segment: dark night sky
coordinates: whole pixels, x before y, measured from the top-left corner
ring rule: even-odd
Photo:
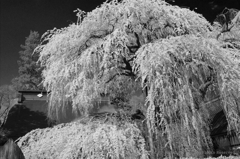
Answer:
[[[1,23],[0,27],[0,35],[1,39],[0,48],[0,85],[7,84],[11,84],[11,78],[18,76],[18,68],[17,61],[19,57],[18,52],[21,50],[20,45],[25,43],[25,38],[30,34],[30,30],[34,31],[38,31],[42,35],[46,31],[55,27],[60,28],[68,26],[71,22],[76,22],[77,18],[76,13],[72,12],[78,8],[79,8],[85,11],[90,11],[92,10],[104,2],[106,0],[0,0],[1,11],[0,18]],[[181,6],[190,6],[190,9],[197,7],[196,11],[202,13],[207,19],[211,21],[214,16],[222,10],[226,3],[230,4],[232,7],[240,9],[240,0],[229,0],[223,4],[223,0],[176,0],[174,4],[177,4]],[[215,3],[216,1],[221,3]]]
[[[42,35],[46,31],[55,27],[60,28],[68,26],[71,23],[77,21],[76,13],[72,12],[78,8],[79,8],[85,11],[90,11],[92,10],[104,2],[106,0],[0,0],[1,11],[0,18],[1,22],[0,29],[0,35],[1,39],[0,48],[0,85],[7,84],[11,84],[11,78],[18,76],[18,68],[17,61],[19,57],[18,52],[21,50],[20,45],[25,43],[25,38],[30,34],[30,30],[34,31],[38,31]]]

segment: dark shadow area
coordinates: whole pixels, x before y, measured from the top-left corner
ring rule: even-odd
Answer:
[[[221,155],[225,156],[236,155],[240,155],[240,153],[237,149],[235,152],[234,148],[240,146],[240,142],[236,135],[236,134],[234,131],[228,132],[227,127],[228,129],[228,123],[224,112],[223,110],[221,111],[215,115],[211,123],[211,136],[213,143],[214,148],[214,152],[213,157],[217,157]]]
[[[32,130],[39,128],[44,128],[48,127],[48,121],[46,115],[42,112],[36,111],[32,111],[24,105],[17,105],[13,107],[12,108],[8,115],[8,117],[5,124],[4,123],[3,129],[9,131],[7,137],[12,139],[15,140],[24,135]]]
[[[215,115],[211,123],[211,136],[215,136],[224,135],[227,133],[227,127],[228,125],[226,117],[223,110],[221,111]]]
[[[23,154],[23,153],[19,147],[12,139],[8,139],[4,144],[0,146],[0,158],[3,159],[25,159],[24,155]]]

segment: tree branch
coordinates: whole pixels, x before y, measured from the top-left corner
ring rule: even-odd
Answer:
[[[121,76],[122,75],[126,76],[130,76],[130,77],[134,75],[130,73],[126,73],[122,72],[123,73],[117,73],[115,74],[104,83],[109,83],[111,81],[117,76]]]
[[[114,79],[117,75],[118,75],[120,74],[116,74],[114,75],[109,79],[107,79],[109,80],[105,82],[108,83]]]
[[[211,67],[207,67],[210,69],[210,75],[206,81],[204,82],[206,83],[201,84],[199,88],[199,92],[201,93],[202,99],[204,99],[207,91],[208,87],[213,84],[214,80],[214,73],[212,68]]]

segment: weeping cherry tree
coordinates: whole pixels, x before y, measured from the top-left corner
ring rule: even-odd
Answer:
[[[43,67],[43,85],[49,93],[49,102],[48,115],[50,119],[57,120],[70,105],[77,115],[88,116],[94,102],[101,100],[101,94],[109,94],[113,96],[120,94],[126,94],[140,86],[146,96],[145,104],[139,106],[146,118],[144,122],[147,126],[144,130],[133,122],[122,117],[121,122],[130,123],[132,130],[140,129],[142,133],[138,133],[138,136],[128,135],[124,137],[124,127],[119,126],[117,130],[107,127],[111,131],[118,131],[119,139],[131,137],[132,146],[137,148],[138,138],[145,141],[138,150],[141,154],[121,153],[117,153],[110,158],[139,158],[186,157],[203,157],[205,152],[212,149],[212,143],[209,130],[209,122],[210,118],[206,104],[207,94],[211,91],[217,92],[220,96],[222,105],[227,115],[230,129],[236,131],[240,138],[240,120],[239,91],[240,85],[239,48],[222,37],[217,38],[220,31],[218,25],[213,26],[201,15],[189,10],[170,5],[163,0],[124,0],[120,2],[115,0],[105,3],[91,12],[86,13],[80,10],[77,11],[78,21],[65,28],[49,30],[44,35],[40,46],[36,49],[40,54],[40,62]],[[121,114],[128,113],[118,105],[117,109]],[[94,151],[88,155],[89,159],[94,156]],[[114,140],[109,139],[109,145],[114,144]],[[237,22],[234,29],[240,30]],[[115,127],[116,123],[110,123],[111,127]],[[121,140],[122,145],[126,145],[125,140]],[[110,155],[104,152],[103,158]],[[101,140],[98,144],[104,145]],[[82,150],[87,148],[82,145]]]

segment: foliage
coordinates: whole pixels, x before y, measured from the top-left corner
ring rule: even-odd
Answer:
[[[217,35],[218,40],[226,42],[226,46],[229,47],[233,47],[239,49],[240,49],[240,41],[239,43],[240,35],[240,29],[239,31],[240,23],[240,11],[235,9],[224,9],[223,13],[222,13],[219,15],[217,17],[214,22],[215,35],[216,33]]]
[[[175,147],[184,145],[184,150],[187,146],[190,150],[194,144],[209,146],[208,145],[209,136],[205,134],[208,130],[205,119],[209,119],[205,105],[202,87],[209,76],[213,75],[216,81],[212,83],[213,88],[217,86],[219,89],[224,102],[224,106],[228,113],[232,115],[231,118],[235,120],[233,128],[239,130],[239,126],[240,116],[231,114],[237,111],[239,108],[238,104],[232,102],[236,92],[238,92],[240,79],[239,64],[240,60],[235,58],[240,52],[236,50],[229,50],[221,47],[221,43],[214,39],[192,36],[186,36],[174,37],[157,41],[139,49],[137,53],[136,66],[142,81],[149,81],[146,83],[142,83],[143,87],[149,87],[149,93],[147,98],[148,108],[147,117],[149,120],[151,127],[154,127],[155,123],[158,122],[162,132],[169,134],[169,142],[171,150],[180,149]],[[178,130],[182,135],[182,141],[177,145],[175,139],[179,134],[171,133]],[[195,103],[195,89],[201,98],[200,103]],[[199,79],[202,85],[195,87],[196,85],[194,79]],[[161,110],[156,119],[155,112],[155,111],[157,109]],[[193,140],[188,140],[190,136]],[[185,131],[181,130],[186,127]]]
[[[7,137],[10,132],[8,130],[1,128],[0,129],[0,145],[2,146],[7,142],[8,138]]]
[[[216,158],[214,157],[209,157],[205,159],[238,159],[240,157],[235,156],[231,156],[227,157],[225,156],[221,156]],[[195,159],[191,157],[192,158],[182,158],[185,159]]]
[[[38,61],[39,56],[38,54],[34,54],[34,50],[38,45],[40,42],[40,40],[39,33],[35,31],[31,31],[28,37],[26,37],[25,44],[20,46],[23,50],[22,49],[19,53],[20,57],[20,60],[18,60],[19,69],[18,71],[19,75],[12,80],[12,82],[16,90],[37,90],[42,88],[40,84],[42,79],[41,74],[42,69],[41,69],[39,64],[37,64],[37,59]]]
[[[32,131],[28,134],[20,139],[18,143],[24,153],[26,158],[51,158],[56,159],[93,158],[99,158],[106,159],[104,158],[119,159],[128,159],[137,158],[142,159],[147,158],[148,152],[144,149],[145,145],[145,142],[141,135],[141,133],[135,124],[127,122],[114,124],[118,119],[115,117],[106,117],[101,120],[96,120],[88,118],[80,119],[72,123],[58,125],[52,128],[42,129],[37,129]]]
[[[132,62],[135,57],[136,50],[145,44],[156,40],[156,39],[185,34],[203,34],[208,32],[210,25],[203,17],[189,10],[171,6],[164,2],[160,1],[153,1],[138,0],[134,1],[125,1],[118,3],[114,1],[107,3],[87,14],[84,19],[76,24],[73,24],[68,27],[61,29],[55,29],[47,32],[44,37],[41,45],[37,50],[41,52],[40,57],[40,62],[45,69],[43,71],[43,83],[47,90],[51,91],[50,102],[50,112],[57,113],[53,111],[62,109],[63,101],[72,101],[74,109],[82,111],[87,115],[87,109],[92,106],[91,101],[99,98],[99,93],[108,92],[111,86],[115,86],[112,82],[116,76],[129,76],[134,82],[135,75],[132,69]],[[52,113],[50,116],[56,117]]]
[[[205,152],[211,149],[211,140],[209,134],[209,117],[205,102],[208,92],[214,91],[219,93],[225,110],[227,114],[230,127],[240,134],[240,119],[238,102],[239,96],[240,81],[239,55],[240,51],[238,47],[228,47],[229,43],[225,40],[216,39],[218,32],[217,27],[210,25],[201,15],[189,10],[170,5],[163,1],[151,0],[123,0],[122,2],[114,1],[108,2],[88,13],[78,11],[78,22],[62,29],[54,29],[47,32],[43,37],[41,45],[35,50],[41,53],[39,59],[43,68],[43,85],[50,93],[50,102],[48,116],[52,119],[58,119],[60,114],[62,114],[71,103],[75,112],[79,112],[83,115],[88,115],[88,111],[93,107],[93,102],[101,99],[101,94],[110,94],[115,97],[119,94],[129,93],[129,90],[135,89],[137,85],[141,84],[142,89],[146,91],[147,98],[144,106],[146,110],[148,138],[146,139],[151,158],[174,157],[203,157]],[[235,25],[237,34],[233,33],[234,36],[238,34],[239,25]]]
[[[16,98],[17,94],[16,90],[14,89],[12,85],[4,85],[0,86],[0,108],[2,107],[6,107],[4,108],[11,106],[11,100],[15,98]]]
[[[1,86],[0,87],[0,127],[4,125],[8,116],[9,111],[13,105],[15,105],[17,101],[16,99],[13,99],[17,97],[17,93],[13,86],[11,85],[3,85]]]

